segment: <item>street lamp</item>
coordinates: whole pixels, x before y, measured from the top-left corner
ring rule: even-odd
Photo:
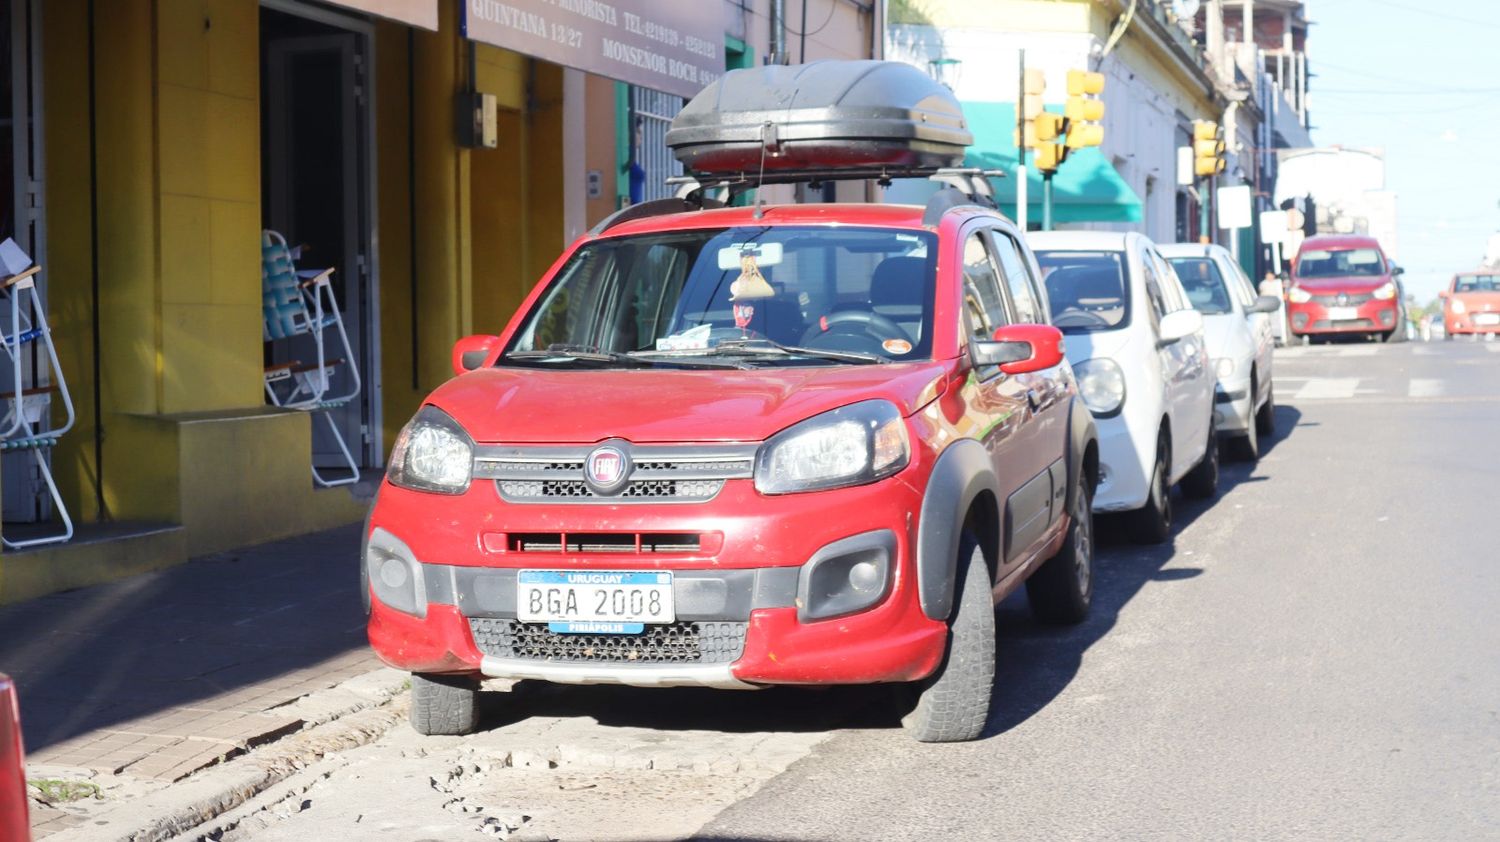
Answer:
[[[929,74],[937,81],[942,84],[950,90],[954,90],[958,82],[962,60],[953,58],[937,58],[929,60]]]

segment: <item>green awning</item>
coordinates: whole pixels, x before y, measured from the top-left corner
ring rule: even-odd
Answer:
[[[1141,201],[1097,147],[1072,151],[1053,177],[1053,216],[1055,222],[1141,222]],[[968,166],[1005,170],[1007,178],[992,179],[1002,211],[1014,219],[1016,204],[1015,168],[1017,160],[1014,133],[1016,125],[1014,103],[965,102],[961,105],[976,141],[965,158]],[[1042,213],[1042,177],[1034,167],[1028,167],[1028,210],[1030,221],[1040,221]]]

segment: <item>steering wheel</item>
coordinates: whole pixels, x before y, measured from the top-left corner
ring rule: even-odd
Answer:
[[[872,311],[849,310],[837,312],[812,325],[802,338],[800,345],[809,346],[822,336],[832,333],[850,334],[855,333],[863,333],[882,340],[889,339],[902,339],[910,342],[910,338],[900,326],[888,318]],[[835,329],[842,326],[848,326],[841,330]],[[859,330],[848,330],[855,327]]]
[[[1106,319],[1091,311],[1076,309],[1070,309],[1053,318],[1053,324],[1058,327],[1071,326],[1083,327],[1098,326],[1108,327],[1111,323]]]

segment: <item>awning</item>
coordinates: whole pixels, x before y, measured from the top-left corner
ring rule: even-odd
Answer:
[[[1053,177],[1053,218],[1055,222],[1138,222],[1142,220],[1141,201],[1097,147],[1072,151]],[[963,102],[963,110],[976,141],[965,158],[969,166],[1004,170],[1008,177],[992,180],[1002,211],[1013,218],[1016,210],[1016,184],[1015,109],[1012,103]],[[1043,186],[1040,172],[1028,166],[1028,214],[1031,221],[1041,220]]]

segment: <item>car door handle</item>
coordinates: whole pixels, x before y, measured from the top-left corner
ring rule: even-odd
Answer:
[[[1029,389],[1026,394],[1028,402],[1032,411],[1035,412],[1039,411],[1041,407],[1041,399],[1039,393],[1034,389]]]

